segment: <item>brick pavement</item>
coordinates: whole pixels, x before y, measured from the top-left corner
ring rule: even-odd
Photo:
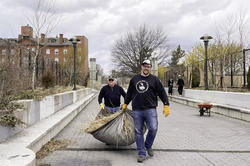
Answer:
[[[198,108],[191,107],[175,103],[171,103],[170,109],[171,115],[166,119],[162,114],[162,105],[160,102],[158,108],[159,128],[153,148],[156,149],[154,157],[147,160],[142,164],[136,162],[136,155],[135,144],[122,148],[125,150],[115,150],[116,147],[108,146],[97,140],[89,134],[82,132],[81,129],[86,127],[88,122],[95,117],[99,109],[99,106],[96,98],[61,132],[57,135],[56,139],[68,139],[73,142],[64,150],[59,150],[55,152],[43,159],[38,161],[38,163],[42,163],[49,164],[53,166],[108,166],[112,165],[117,166],[139,165],[154,166],[162,165],[179,166],[191,166],[216,165],[220,166],[225,165],[232,165],[245,166],[250,165],[250,124],[246,122],[211,113],[211,117],[206,116],[200,117],[199,115]]]

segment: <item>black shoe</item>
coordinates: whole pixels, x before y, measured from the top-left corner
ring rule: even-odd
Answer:
[[[154,152],[152,148],[151,149],[147,149],[147,152],[149,156],[153,157],[154,156]]]
[[[141,156],[140,154],[137,158],[137,162],[142,163],[145,159],[146,161],[146,156]]]

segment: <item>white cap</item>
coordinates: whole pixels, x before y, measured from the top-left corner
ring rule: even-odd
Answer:
[[[142,65],[146,64],[151,65],[152,65],[150,60],[147,59],[143,61]]]

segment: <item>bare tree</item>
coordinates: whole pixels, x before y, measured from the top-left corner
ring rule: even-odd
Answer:
[[[32,26],[34,28],[34,32],[36,44],[36,49],[35,54],[33,60],[32,82],[32,89],[35,89],[35,78],[36,70],[37,66],[36,66],[38,58],[38,57],[41,53],[42,48],[46,46],[46,44],[45,43],[42,47],[40,39],[41,33],[43,33],[46,35],[47,35],[53,30],[54,30],[59,21],[59,17],[55,14],[54,7],[54,0],[49,1],[45,0],[34,0],[34,12],[32,16],[27,18],[29,22]]]
[[[230,58],[233,53],[233,49],[230,47],[233,41],[233,36],[235,31],[237,19],[236,18],[234,15],[230,15],[232,16],[227,16],[223,23],[217,24],[215,32],[216,36],[215,37],[215,44],[217,49],[216,53],[218,56],[219,60],[220,78],[220,87],[223,88],[224,86],[224,78],[226,73],[226,69],[230,66]]]
[[[166,64],[166,59],[168,55],[169,49],[168,42],[168,38],[166,34],[159,28],[155,29],[150,29],[144,25],[139,27],[139,28],[132,32],[128,32],[126,36],[117,41],[113,47],[112,52],[112,60],[117,66],[120,70],[121,71],[123,70],[128,71],[131,73],[138,73],[140,70],[140,66],[144,59],[149,59],[153,56],[156,57],[159,64]]]
[[[68,86],[68,85],[72,85],[73,83],[74,65],[74,56],[73,47],[70,47],[68,51],[68,56],[66,57],[65,58],[64,62],[61,62],[60,64],[64,73],[64,84]],[[82,57],[80,53],[81,53],[79,49],[77,49],[76,56],[76,73],[78,74],[77,78],[79,81],[79,74],[81,71],[81,57]]]
[[[30,85],[30,74],[28,66],[29,64],[26,60],[29,54],[29,50],[17,44],[15,40],[11,39],[1,39],[0,37],[0,47],[3,51],[2,55],[0,55],[0,98],[4,96],[9,94],[9,92],[14,93],[20,90],[27,89]]]
[[[239,37],[239,41],[242,47],[246,47],[245,46],[246,43],[245,43],[247,39],[247,36],[248,32],[246,28],[247,28],[247,24],[249,21],[249,16],[248,18],[245,10],[240,10],[240,12],[238,16],[238,29]]]
[[[240,41],[240,45],[244,50],[247,46],[246,45],[247,39],[247,35],[249,32],[247,29],[247,25],[249,21],[249,17],[246,14],[246,10],[240,10],[240,12],[238,16],[238,30]],[[243,76],[243,88],[245,85],[245,81],[246,65],[245,65],[247,60],[246,59],[245,55],[243,50],[242,50],[243,55],[242,58],[241,68],[244,70],[242,72]]]

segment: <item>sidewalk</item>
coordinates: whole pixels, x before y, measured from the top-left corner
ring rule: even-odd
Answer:
[[[198,108],[191,107],[175,103],[171,103],[170,110],[170,116],[166,119],[162,114],[162,103],[159,103],[158,112],[159,124],[159,128],[153,148],[155,149],[155,156],[146,160],[143,164],[137,163],[136,158],[137,154],[135,144],[118,149],[108,146],[97,140],[89,134],[84,133],[79,129],[86,127],[87,122],[95,117],[99,108],[96,98],[81,112],[79,116],[74,119],[55,139],[67,139],[72,141],[72,144],[67,147],[66,149],[57,151],[43,159],[38,161],[39,164],[51,164],[51,166],[92,166],[96,165],[101,166],[131,166],[135,165],[156,166],[168,165],[171,166],[189,165],[191,166],[216,165],[220,166],[225,165],[234,165],[247,166],[250,162],[250,127],[249,123],[212,113],[210,117],[206,116],[200,117],[199,115]]]

